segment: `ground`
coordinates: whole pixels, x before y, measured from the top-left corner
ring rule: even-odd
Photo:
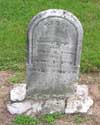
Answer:
[[[80,83],[83,84],[87,84],[89,87],[89,91],[90,95],[93,99],[94,100],[94,104],[90,111],[90,112],[93,111],[93,115],[83,115],[81,118],[78,114],[72,115],[66,115],[62,118],[59,119],[55,121],[54,125],[78,125],[76,124],[85,125],[100,125],[100,73],[98,72],[99,73],[94,73],[82,74],[80,77]],[[11,124],[12,118],[15,116],[10,115],[8,111],[7,113],[6,105],[9,99],[9,93],[13,85],[10,83],[9,78],[13,75],[15,74],[9,71],[0,71],[0,125],[13,125]]]
[[[0,74],[0,125],[10,125],[10,123],[12,116],[8,113],[10,112],[7,112],[6,107],[7,99],[8,101],[9,92],[11,88],[11,84],[8,83],[8,78],[13,74],[10,72],[1,71]]]
[[[30,23],[31,18],[39,12],[44,10],[53,8],[58,9],[62,9],[70,11],[78,17],[83,26],[84,32],[81,63],[81,72],[96,72],[100,71],[100,0],[0,0],[0,70],[11,70],[16,72],[20,71],[21,72],[25,72],[26,52],[27,51],[26,46],[27,37],[26,35],[28,27],[29,21]],[[82,125],[100,125],[100,73],[89,73],[80,76],[80,83],[82,84],[86,84],[89,86],[90,94],[94,100],[95,102],[93,108],[94,115],[90,116],[83,116],[89,119],[87,120],[83,119],[79,116],[77,114],[73,116],[66,116],[62,119],[56,121],[57,125],[75,125],[75,120],[77,124],[79,122],[82,120],[86,122],[81,124]],[[9,98],[9,92],[12,87],[12,83],[21,82],[19,81],[24,79],[23,74],[17,73],[17,77],[9,78],[14,75],[15,75],[15,73],[8,71],[0,71],[0,125],[11,125],[12,116],[7,112],[6,108],[6,104]]]

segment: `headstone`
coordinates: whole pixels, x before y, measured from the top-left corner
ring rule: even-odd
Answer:
[[[83,31],[82,26],[79,20],[72,14],[71,13],[64,10],[56,9],[51,9],[41,12],[33,17],[30,23],[28,30],[28,43],[27,47],[28,51],[27,70],[27,95],[28,95],[34,98],[42,98],[59,97],[63,97],[68,96],[73,93],[74,89],[73,90],[73,86],[78,79],[80,66],[80,58],[81,54],[82,42]]]
[[[40,114],[45,114],[57,112],[61,112],[69,114],[78,113],[88,113],[90,114],[89,110],[92,105],[93,105],[93,101],[88,92],[88,86],[84,85],[78,85],[77,82],[79,74],[80,66],[80,60],[82,44],[83,30],[80,21],[72,14],[64,10],[50,9],[51,10],[44,11],[38,14],[34,17],[33,18],[29,26],[28,33],[28,42],[27,49],[28,47],[27,74],[27,87],[26,89],[26,84],[17,85],[11,90],[10,95],[10,101],[8,105],[7,103],[7,110],[12,114],[23,114],[31,115],[33,118],[34,114],[36,116]]]

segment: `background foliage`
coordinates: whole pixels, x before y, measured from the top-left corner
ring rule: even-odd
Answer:
[[[96,71],[100,70],[100,0],[0,0],[0,70],[4,70],[8,69],[24,71],[25,70],[26,54],[26,36],[28,24],[32,17],[33,16],[39,12],[46,9],[53,8],[58,8],[67,10],[75,14],[80,20],[83,26],[84,30],[83,50],[82,54],[81,65],[81,71],[83,72]]]

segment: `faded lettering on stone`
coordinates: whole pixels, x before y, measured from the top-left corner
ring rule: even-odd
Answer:
[[[71,25],[73,24],[69,24],[69,27],[67,23],[69,23],[68,21],[61,18],[54,17],[50,17],[52,18],[49,18],[40,22],[36,27],[34,33],[33,38],[35,42],[35,45],[33,42],[33,67],[36,67],[32,69],[34,70],[32,71],[43,72],[53,72],[64,73],[69,72],[67,69],[69,66],[74,64],[75,49],[75,45],[72,45],[76,43],[76,29]],[[68,28],[72,28],[73,35],[72,38],[71,37],[68,30],[70,29]],[[74,40],[72,40],[73,37]],[[40,29],[42,30],[39,30]]]
[[[28,35],[28,40],[29,45],[28,52],[29,53],[27,69],[28,73],[28,88],[32,89],[32,92],[35,91],[37,95],[42,93],[43,94],[44,93],[48,95],[48,93],[54,94],[58,93],[58,95],[63,93],[67,93],[64,91],[67,91],[66,88],[70,88],[71,84],[76,80],[77,80],[78,76],[80,62],[80,58],[82,37],[82,28],[80,23],[76,17],[65,11],[61,10],[52,11],[54,10],[48,10],[41,13],[40,12],[41,17],[37,16],[33,18],[30,25]]]

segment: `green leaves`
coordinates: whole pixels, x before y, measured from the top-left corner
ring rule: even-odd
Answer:
[[[43,125],[47,123],[48,124],[50,125],[51,124],[56,120],[64,116],[64,114],[60,113],[54,113],[52,114],[48,114],[40,116],[41,117],[34,118],[30,116],[22,115],[18,115],[13,119],[12,124],[15,125],[38,125],[40,122],[41,124],[42,125],[43,122]]]
[[[36,125],[37,124],[37,120],[29,116],[21,115],[17,115],[13,121],[13,124],[16,125]]]

